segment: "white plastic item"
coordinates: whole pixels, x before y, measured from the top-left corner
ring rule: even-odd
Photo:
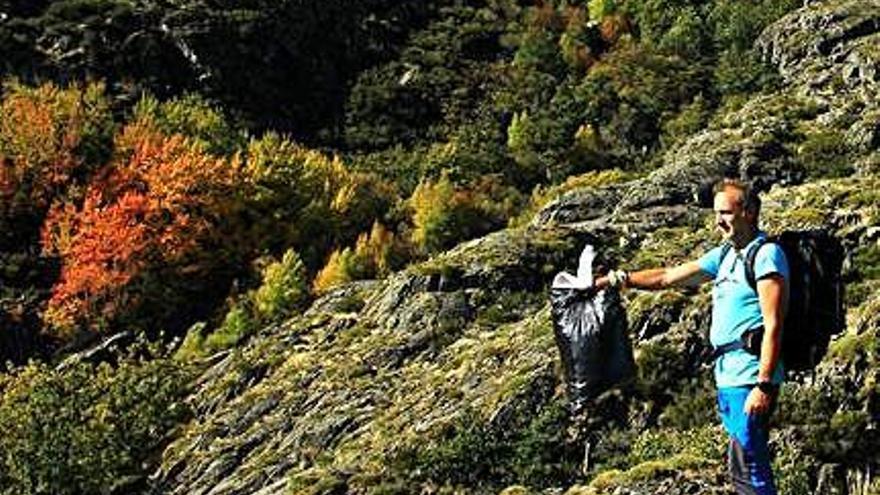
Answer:
[[[586,289],[593,285],[593,279],[592,266],[595,256],[595,250],[591,244],[587,244],[582,251],[579,260],[577,275],[573,275],[565,271],[560,272],[555,276],[552,284],[552,288]]]

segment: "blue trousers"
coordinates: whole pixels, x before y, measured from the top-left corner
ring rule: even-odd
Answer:
[[[718,407],[722,422],[730,438],[728,449],[728,461],[729,475],[738,495],[776,495],[776,490],[771,469],[768,442],[769,435],[768,422],[769,413],[761,415],[747,415],[743,410],[746,399],[751,391],[752,387],[739,387],[719,388],[717,396]]]

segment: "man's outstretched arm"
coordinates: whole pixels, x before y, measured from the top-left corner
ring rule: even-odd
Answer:
[[[697,262],[693,261],[669,268],[660,268],[643,270],[625,274],[621,286],[651,290],[656,290],[674,287],[692,287],[711,280],[711,276],[702,270]],[[613,285],[612,281],[620,276],[603,276],[595,280],[595,287],[600,290]]]

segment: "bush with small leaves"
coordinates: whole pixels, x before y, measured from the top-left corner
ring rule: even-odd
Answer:
[[[520,197],[516,191],[502,185],[496,177],[487,177],[468,188],[457,188],[447,174],[443,173],[437,181],[425,180],[420,183],[409,200],[413,214],[412,218],[413,228],[411,240],[415,248],[425,254],[432,254],[450,248],[456,244],[485,234],[501,227],[519,206]]]
[[[228,155],[240,149],[245,143],[244,134],[234,128],[218,107],[214,106],[203,97],[197,94],[187,94],[183,96],[162,102],[150,95],[143,96],[135,106],[132,120],[148,122],[163,133],[167,135],[182,134],[208,151],[220,155]]]
[[[376,221],[370,232],[361,234],[358,238],[354,248],[337,249],[332,253],[327,262],[315,278],[313,287],[316,293],[324,293],[331,288],[349,281],[373,278],[386,276],[393,271],[402,267],[411,256],[410,247],[381,224]]]
[[[278,321],[290,316],[303,307],[309,297],[309,290],[306,269],[298,254],[292,249],[288,249],[283,255],[281,260],[270,264],[263,269],[262,284],[256,290],[253,297],[255,310],[261,321],[266,322]]]
[[[219,327],[205,337],[203,341],[198,342],[199,354],[208,354],[225,350],[233,347],[247,337],[251,335],[257,330],[259,322],[254,318],[252,309],[248,307],[247,303],[242,304],[240,303],[234,305],[227,313]]]
[[[0,470],[0,493],[35,495],[39,494],[126,493],[144,485],[146,473],[154,467],[158,454],[174,434],[174,428],[188,418],[189,412],[183,400],[194,374],[187,365],[169,358],[155,347],[140,345],[117,359],[115,363],[94,364],[79,361],[56,367],[41,363],[32,363],[0,376]]]

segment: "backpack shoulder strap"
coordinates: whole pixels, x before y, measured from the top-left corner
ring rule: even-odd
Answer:
[[[750,287],[754,290],[756,290],[756,277],[754,267],[757,255],[760,249],[766,244],[776,242],[770,238],[765,238],[763,239],[759,239],[755,246],[746,253],[745,270],[746,279]]]

